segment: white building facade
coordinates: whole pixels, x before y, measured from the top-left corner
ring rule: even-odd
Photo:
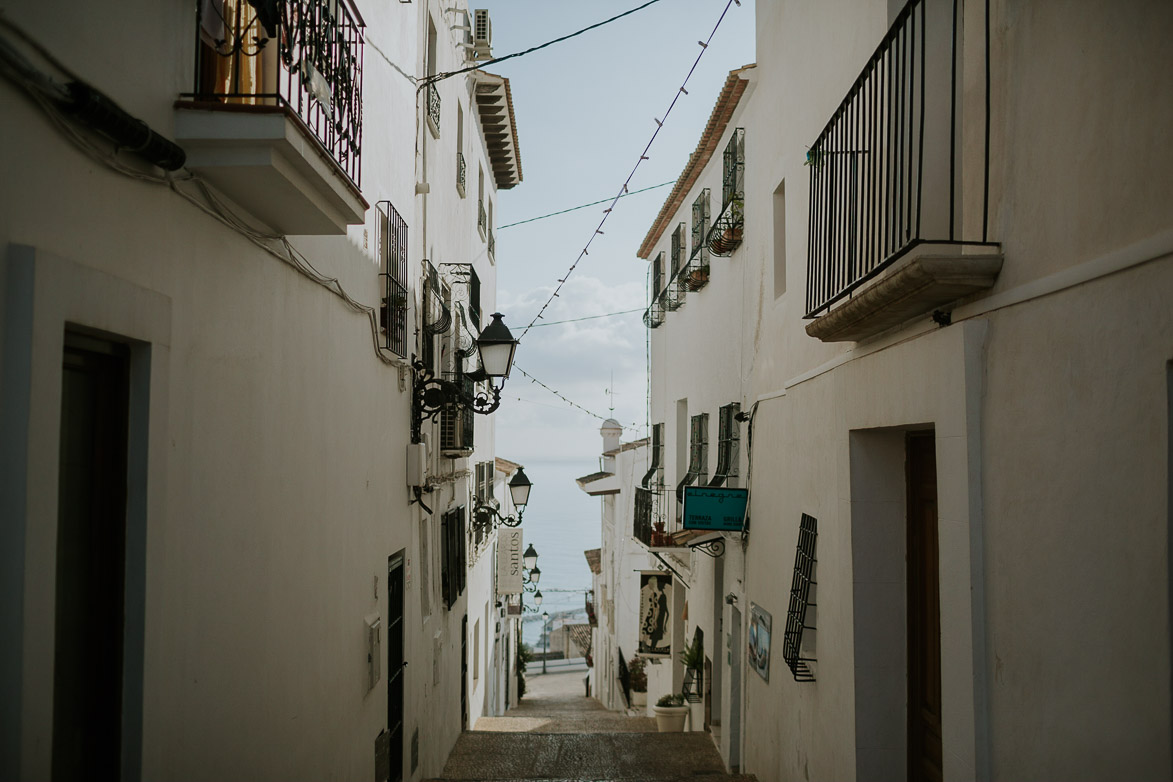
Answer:
[[[691,639],[700,628],[711,673],[714,736],[728,764],[765,778],[878,779],[1164,778],[1170,774],[1169,466],[1173,273],[1173,157],[1155,134],[1170,121],[1170,80],[1166,44],[1153,31],[1172,22],[1167,6],[1096,3],[1060,20],[1060,10],[922,0],[909,3],[758,3],[756,67],[731,73],[703,139],[638,254],[651,262],[651,423],[662,426],[664,488],[650,514],[674,532],[678,486],[733,480],[750,491],[747,531],[727,536],[722,557],[687,551],[687,616],[675,638]],[[692,208],[709,188],[711,222],[699,244],[691,237]]]
[[[264,4],[216,2],[133,5],[118,17],[69,3],[5,4],[3,22],[4,185],[0,187],[3,490],[3,656],[0,660],[4,779],[68,776],[83,760],[88,773],[132,779],[419,779],[438,774],[482,687],[468,687],[473,666],[482,674],[494,665],[483,595],[470,595],[468,563],[476,463],[494,463],[491,417],[476,416],[475,435],[448,410],[420,423],[415,391],[425,374],[473,370],[470,345],[493,311],[496,275],[492,215],[497,190],[521,181],[508,81],[480,72],[446,78],[424,88],[416,78],[461,69],[476,48],[467,6],[333,1]]]

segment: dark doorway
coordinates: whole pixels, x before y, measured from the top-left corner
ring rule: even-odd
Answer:
[[[908,662],[908,777],[914,782],[942,780],[940,616],[938,550],[938,529],[934,431],[910,432],[906,440],[907,466]]]
[[[404,657],[404,554],[401,552],[389,558],[388,564],[387,689],[390,782],[400,782],[403,778],[404,744],[404,671],[406,664]]]
[[[121,778],[122,747],[128,433],[130,358],[128,346],[66,332],[63,362],[56,572],[52,776],[54,780]]]
[[[462,731],[468,730],[468,666],[467,633],[468,620],[466,615],[462,618],[461,639],[461,667],[460,671],[461,691],[460,706],[461,710],[461,727]]]

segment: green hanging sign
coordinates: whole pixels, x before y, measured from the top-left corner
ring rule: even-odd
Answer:
[[[684,488],[683,525],[685,529],[730,532],[739,532],[743,529],[748,503],[748,489],[741,488],[698,486],[688,486]]]

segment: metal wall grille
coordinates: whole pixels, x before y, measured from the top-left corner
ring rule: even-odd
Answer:
[[[401,357],[407,356],[407,320],[409,301],[407,264],[408,254],[408,226],[389,201],[381,201],[377,205],[379,223],[377,241],[383,270],[381,277],[385,283],[380,313],[380,325],[384,338],[383,347]]]
[[[895,262],[915,245],[925,242],[986,244],[988,239],[985,215],[979,232],[975,220],[967,235],[962,227],[961,180],[957,173],[961,122],[957,100],[960,85],[957,4],[955,0],[912,0],[907,3],[809,151],[807,163],[811,167],[806,317],[814,317]],[[983,210],[988,202],[988,116],[981,170],[972,172],[974,182],[984,177]],[[988,99],[988,80],[978,83]]]
[[[694,483],[701,485],[707,482],[708,456],[708,442],[707,438],[708,424],[708,413],[702,413],[690,417],[690,456],[688,470],[676,488],[677,510],[678,517],[682,509],[684,487]]]
[[[731,136],[723,154],[722,203],[722,210],[709,232],[708,243],[711,254],[723,257],[728,256],[741,244],[744,224],[744,204],[745,132],[743,128],[736,128]]]
[[[732,403],[719,408],[719,432],[717,456],[717,463],[713,480],[709,482],[709,486],[719,486],[727,483],[735,488],[739,471],[739,431],[735,417],[740,411],[740,403]]]
[[[813,682],[815,678],[808,664],[816,659],[802,657],[801,646],[804,629],[815,629],[806,625],[808,606],[815,604],[810,601],[811,586],[815,585],[814,570],[816,560],[817,519],[803,513],[800,524],[786,627],[783,640],[783,657],[797,682]]]
[[[684,281],[689,291],[698,291],[709,282],[710,266],[708,245],[706,240],[710,225],[710,189],[704,188],[692,205],[691,238],[692,250],[688,265],[684,273]]]

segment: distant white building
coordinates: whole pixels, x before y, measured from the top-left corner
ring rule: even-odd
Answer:
[[[0,779],[35,779],[76,775],[130,779],[420,779],[438,775],[463,723],[502,706],[511,658],[501,652],[498,609],[469,517],[477,497],[476,464],[488,464],[496,480],[492,419],[447,409],[421,422],[427,373],[476,391],[474,340],[495,309],[494,207],[497,192],[522,180],[509,80],[480,71],[416,85],[486,56],[488,21],[462,3],[338,0],[268,3],[222,0],[175,4],[132,0],[116,13],[77,3],[8,4],[0,18],[0,98],[6,142],[0,156],[0,443],[0,574]]]
[[[1168,4],[1086,3],[1075,16],[1053,7],[914,0],[907,3],[757,3],[757,67],[731,72],[695,152],[638,253],[650,262],[651,451],[645,463],[663,468],[663,489],[639,508],[633,532],[662,519],[684,565],[674,585],[686,593],[687,613],[674,612],[674,644],[702,636],[711,730],[727,764],[768,779],[887,779],[1166,778],[1171,774],[1169,460],[1173,327],[1173,153],[1160,135],[1171,120],[1168,44],[1159,33],[1173,23]],[[723,554],[688,549],[698,533],[681,529],[679,492],[716,482],[750,489],[746,529],[723,537]]]

